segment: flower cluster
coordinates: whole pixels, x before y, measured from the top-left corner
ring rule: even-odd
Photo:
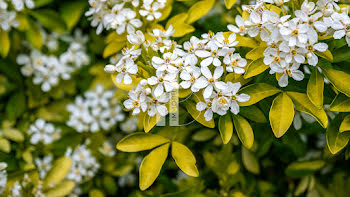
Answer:
[[[73,37],[66,35],[59,36],[58,34],[47,35],[42,30],[44,37],[44,42],[50,53],[49,54],[45,54],[38,50],[31,47],[31,51],[29,55],[27,54],[21,54],[17,56],[17,63],[24,66],[20,69],[23,75],[29,77],[33,77],[33,83],[41,86],[42,91],[47,92],[59,84],[60,79],[65,80],[70,80],[73,72],[84,65],[89,64],[89,57],[86,52],[85,45],[87,41],[87,37],[82,35],[80,31],[76,31],[75,37]],[[65,52],[56,56],[52,54],[58,50],[59,46],[59,40],[69,44],[69,46]]]
[[[165,31],[155,28],[151,34],[155,39],[154,42],[145,41],[145,37],[141,31],[128,35],[128,41],[134,46],[123,49],[123,55],[115,65],[106,65],[105,71],[109,73],[117,73],[116,78],[117,83],[131,84],[133,82],[132,78],[139,76],[141,69],[148,71],[151,76],[140,81],[137,86],[129,92],[129,98],[124,102],[124,106],[128,109],[133,110],[133,115],[143,112],[147,112],[149,116],[153,116],[157,114],[164,116],[168,114],[168,110],[166,106],[171,96],[170,92],[180,89],[190,89],[194,94],[201,91],[204,101],[197,102],[197,110],[201,111],[205,111],[205,117],[207,121],[211,120],[214,112],[220,115],[226,114],[228,110],[235,114],[239,114],[239,107],[237,102],[244,102],[248,101],[250,97],[245,94],[236,94],[242,85],[239,83],[225,82],[225,76],[230,73],[241,74],[245,72],[244,68],[248,62],[236,52],[234,46],[238,44],[235,33],[225,34],[223,32],[203,34],[201,38],[193,37],[182,45],[178,45],[175,41],[168,39],[174,32],[172,25]],[[145,49],[144,53],[153,54],[160,52],[161,56],[153,55],[147,64],[152,66],[142,66],[140,59],[141,50],[138,45]]]
[[[329,48],[326,43],[320,42],[319,37],[324,38],[332,36],[336,39],[340,39],[344,37],[350,46],[350,28],[349,30],[350,20],[347,10],[341,11],[339,7],[334,0],[319,0],[316,4],[313,2],[304,1],[300,10],[297,10],[293,13],[287,13],[284,3],[289,2],[285,0],[278,1],[262,0],[253,5],[243,6],[243,10],[247,13],[249,13],[249,17],[245,19],[241,16],[236,16],[236,25],[228,25],[229,30],[242,36],[247,35],[254,38],[260,35],[260,39],[266,43],[267,47],[263,53],[264,57],[263,62],[270,67],[270,74],[278,73],[279,79],[278,83],[282,87],[288,86],[288,78],[291,77],[298,82],[304,79],[304,73],[299,68],[301,64],[307,64],[312,66],[316,66],[318,62],[318,58],[317,54],[324,52]],[[270,10],[273,3],[282,8],[282,16]]]
[[[102,130],[108,130],[114,126],[119,122],[124,120],[124,115],[122,111],[122,107],[119,105],[117,100],[113,98],[116,90],[104,90],[103,86],[97,85],[95,91],[89,91],[85,92],[84,97],[80,96],[76,97],[74,104],[68,104],[67,109],[70,113],[70,117],[68,121],[67,120],[67,125],[73,128],[79,132],[96,132]]]
[[[29,9],[33,9],[35,6],[35,4],[33,0],[10,0],[1,0],[0,3],[0,30],[9,31],[11,30],[11,27],[15,27],[15,28],[19,26],[19,23],[16,19],[17,12],[21,11],[26,8],[25,7]],[[15,10],[11,10],[12,6]]]
[[[158,20],[162,15],[161,11],[165,6],[167,0],[145,0],[141,1],[137,0],[120,0],[116,1],[112,0],[89,0],[90,8],[85,14],[86,16],[90,16],[91,24],[93,27],[97,27],[96,33],[99,34],[105,29],[111,29],[115,30],[118,34],[122,34],[125,32],[130,33],[134,33],[136,29],[139,29],[143,24],[142,20],[145,19],[148,21]]]
[[[38,197],[45,197],[43,190],[43,186],[41,182],[35,183],[33,183],[28,174],[24,174],[24,176],[19,180],[17,180],[11,188],[9,197],[20,197],[28,195],[28,193],[26,192],[30,191],[33,196]]]
[[[85,144],[81,145],[80,145],[73,150],[69,148],[66,153],[65,156],[71,158],[72,164],[69,172],[67,176],[68,179],[72,180],[77,183],[81,183],[89,180],[93,177],[94,177],[100,167],[100,165]]]
[[[42,142],[44,144],[50,144],[54,141],[59,139],[60,137],[60,129],[56,129],[53,124],[49,123],[42,119],[37,119],[34,124],[30,125],[28,132],[29,135],[31,135],[30,142],[33,144],[37,144],[40,142]]]

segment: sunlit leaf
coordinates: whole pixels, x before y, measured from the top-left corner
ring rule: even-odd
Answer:
[[[310,100],[313,104],[319,108],[322,108],[323,106],[323,98],[324,84],[324,80],[322,76],[319,72],[317,68],[318,67],[314,67],[312,73],[308,82],[307,89],[307,95]]]
[[[263,52],[265,51],[266,47],[258,47],[256,48],[255,48],[249,51],[246,55],[246,59],[255,60],[257,60],[264,57]]]
[[[240,107],[240,111],[239,114],[250,120],[254,121],[258,123],[266,123],[267,121],[267,120],[264,114],[259,108],[254,105],[249,105],[251,106]]]
[[[235,129],[240,140],[245,147],[249,149],[251,148],[254,142],[254,134],[252,129],[248,121],[239,115],[232,115],[232,117]]]
[[[340,116],[338,115],[330,124],[326,131],[326,138],[328,147],[331,153],[334,154],[338,153],[340,151],[348,144],[349,140],[349,133],[344,132],[340,132],[339,128],[340,126]]]
[[[234,4],[235,4],[237,0],[225,0],[225,5],[227,9],[231,9]]]
[[[141,190],[145,190],[149,187],[151,186],[158,176],[163,165],[168,155],[169,143],[167,143],[151,151],[143,160],[140,166],[139,173],[139,186]]]
[[[73,28],[78,22],[82,15],[83,15],[85,8],[88,4],[87,2],[82,0],[77,0],[79,1],[71,1],[62,3],[62,5],[60,8],[60,13],[68,29],[69,30]]]
[[[204,115],[205,112],[201,112],[196,109],[196,104],[192,102],[188,102],[184,104],[186,105],[185,106],[187,110],[187,111],[192,117],[193,118],[198,122],[203,125],[210,128],[214,128],[215,127],[215,123],[213,119],[209,121],[206,121]]]
[[[342,94],[338,94],[332,102],[329,109],[330,111],[343,112],[350,112],[350,98]]]
[[[60,182],[65,178],[69,171],[71,167],[72,162],[70,158],[68,157],[62,157],[58,159],[57,159],[52,166],[52,167],[46,176],[44,180],[45,186],[48,187],[52,185],[58,184]]]
[[[279,138],[284,135],[287,130],[288,130],[292,123],[294,118],[294,110],[293,103],[289,96],[285,93],[282,93],[276,97],[273,101],[272,105],[270,109],[269,116],[270,124],[273,132],[276,137]]]
[[[224,144],[227,144],[230,140],[232,136],[233,132],[233,124],[232,120],[231,115],[232,114],[228,113],[227,114],[220,117],[218,125],[221,137]]]
[[[45,192],[45,196],[54,197],[59,197],[66,196],[72,192],[75,186],[75,185],[74,181],[68,180],[66,180],[56,185],[52,188]]]
[[[249,95],[250,97],[249,101],[243,103],[239,103],[240,106],[247,106],[252,105],[258,102],[263,99],[276,94],[281,91],[280,90],[268,84],[264,83],[256,83],[245,87],[240,90],[239,93],[244,93]]]
[[[0,54],[3,58],[7,56],[10,49],[10,40],[8,32],[5,31],[0,29]]]
[[[315,51],[315,54],[331,62],[333,62],[333,56],[330,50],[328,49],[324,52]]]
[[[188,16],[186,22],[188,24],[190,24],[196,21],[200,18],[205,15],[210,11],[213,6],[215,2],[215,0],[201,0],[194,4],[188,11]]]
[[[172,144],[172,156],[174,159],[178,167],[185,173],[190,176],[197,177],[199,174],[198,170],[196,166],[196,160],[192,152],[184,145],[180,143],[173,141]]]
[[[349,97],[350,97],[350,74],[347,73],[343,71],[334,69],[322,64],[320,64],[322,70],[324,75],[337,90],[343,93]]]
[[[120,141],[119,141],[117,145],[117,149],[122,151],[129,152],[136,152],[146,150],[148,150],[156,147],[169,142],[169,140],[159,135],[152,134],[140,132],[136,132],[125,137]]]
[[[255,60],[250,63],[247,67],[247,69],[244,75],[244,78],[247,79],[254,76],[258,75],[265,71],[265,70],[269,68],[269,66],[265,65],[263,62],[263,58],[261,58],[256,60]]]
[[[250,172],[254,174],[258,174],[260,173],[260,169],[258,161],[252,152],[251,152],[247,149],[243,147],[242,148],[242,159],[244,167]]]
[[[350,131],[350,115],[347,115],[343,120],[340,126],[339,131],[341,133],[346,131]]]
[[[159,114],[157,114],[154,116],[152,116],[152,117],[147,114],[145,114],[143,123],[144,129],[145,132],[147,133],[160,121],[161,117]]]

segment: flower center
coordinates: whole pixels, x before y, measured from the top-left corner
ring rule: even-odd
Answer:
[[[275,63],[280,62],[280,57],[279,56],[275,56],[274,59],[273,63],[274,62]]]
[[[297,29],[296,29],[292,31],[292,35],[294,36],[298,36],[299,33]]]
[[[292,49],[290,52],[291,55],[293,56],[297,55],[297,50],[296,49]]]
[[[134,100],[133,102],[133,106],[136,108],[138,108],[140,105],[138,100]]]
[[[226,99],[222,97],[222,98],[219,99],[219,102],[222,106],[223,105],[227,104],[227,100]]]
[[[216,81],[212,78],[207,81],[211,84],[212,84]]]

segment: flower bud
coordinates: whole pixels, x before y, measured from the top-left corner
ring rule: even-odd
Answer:
[[[146,83],[148,83],[146,79],[142,79],[140,82],[141,85],[144,86],[148,84]]]
[[[104,69],[104,71],[110,74],[112,74],[116,72],[116,69],[114,65],[106,65]]]

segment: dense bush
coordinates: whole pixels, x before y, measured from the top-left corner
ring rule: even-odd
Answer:
[[[349,164],[350,148],[348,144],[350,127],[350,27],[349,6],[342,0],[261,0],[255,1],[233,0],[62,0],[0,0],[0,196],[20,197],[25,196],[89,196],[93,197],[110,196],[218,197],[223,196],[324,196],[345,197],[350,191]]]

